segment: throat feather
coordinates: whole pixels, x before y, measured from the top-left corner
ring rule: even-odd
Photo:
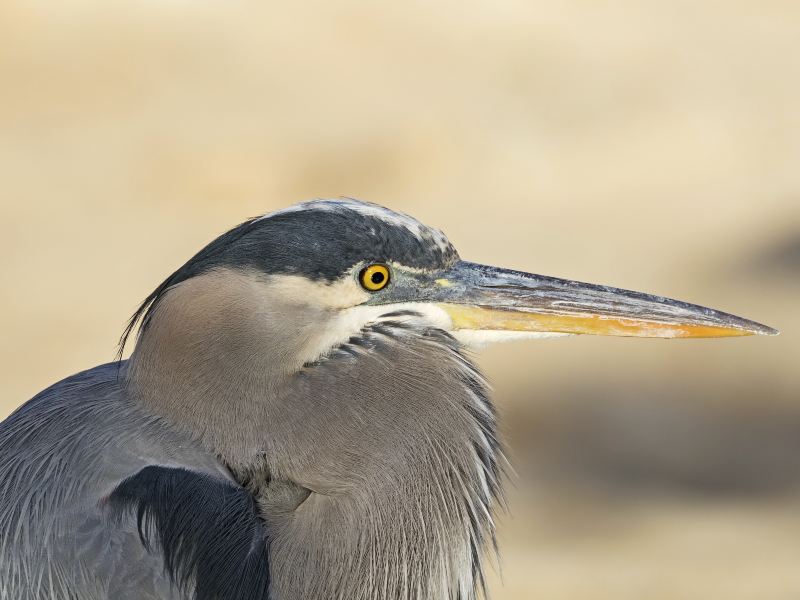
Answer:
[[[314,437],[314,449],[299,460],[295,455],[289,476],[300,485],[314,491],[289,520],[282,523],[272,535],[274,552],[272,559],[273,585],[286,599],[426,600],[432,598],[471,600],[484,596],[483,566],[486,547],[494,541],[493,512],[502,501],[503,459],[497,434],[495,410],[488,398],[486,381],[464,355],[455,339],[440,329],[414,326],[394,318],[374,324],[327,358],[308,365],[297,379],[296,398],[314,398],[316,407],[324,416],[314,415],[314,431],[303,432]],[[302,581],[297,571],[312,569],[316,576]],[[280,461],[284,459],[280,446],[271,454]],[[291,392],[281,406],[293,406]]]

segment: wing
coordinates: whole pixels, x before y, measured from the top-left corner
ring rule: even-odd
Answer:
[[[118,365],[112,363],[78,374],[43,391],[0,424],[0,600],[116,600],[265,599],[269,580],[266,537],[251,496],[238,484],[213,454],[132,403],[119,383]]]
[[[218,600],[226,598],[241,600],[267,600],[269,584],[267,534],[252,497],[247,491],[233,483],[210,475],[179,468],[148,466],[123,481],[102,501],[113,524],[119,526],[134,520],[140,543],[147,553],[160,556],[164,571],[177,589],[195,600]],[[123,577],[137,579],[135,572],[128,572]],[[130,570],[135,571],[136,565],[131,565]]]

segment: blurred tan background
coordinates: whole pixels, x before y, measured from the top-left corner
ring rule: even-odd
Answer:
[[[248,217],[312,197],[355,196],[405,211],[445,230],[467,259],[674,296],[757,319],[784,331],[779,338],[671,341],[578,337],[488,349],[479,359],[495,386],[519,477],[502,531],[503,577],[491,577],[494,599],[785,599],[800,597],[800,79],[800,6],[796,2],[632,1],[332,2],[301,3],[146,0],[137,2],[0,0],[0,370],[0,417],[58,378],[113,358],[117,338],[137,303],[168,274],[214,236]]]

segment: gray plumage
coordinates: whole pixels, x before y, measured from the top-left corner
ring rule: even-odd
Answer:
[[[116,362],[75,375],[43,391],[0,425],[0,597],[4,600],[37,600],[47,598],[178,598],[158,556],[146,553],[133,521],[112,527],[100,501],[124,479],[149,465],[180,465],[225,480],[231,476],[207,451],[157,417],[142,411],[124,392]]]
[[[212,253],[212,261],[198,270],[196,259],[162,289],[131,360],[106,365],[72,377],[41,393],[0,425],[0,598],[180,598],[194,595],[194,572],[181,590],[180,575],[166,572],[156,543],[148,554],[139,537],[134,513],[114,520],[104,499],[123,481],[149,466],[180,467],[231,483],[238,479],[257,501],[270,549],[263,565],[272,571],[272,599],[472,598],[480,585],[482,542],[493,535],[490,516],[499,488],[500,471],[494,418],[482,381],[451,336],[424,323],[414,311],[376,319],[326,355],[309,359],[302,349],[329,309],[288,304],[281,298],[271,298],[263,270]],[[389,260],[398,231],[419,244],[406,230],[373,217],[369,225],[385,231],[370,251],[369,260]],[[354,212],[340,222],[363,228],[364,215]],[[369,246],[369,237],[349,237],[344,230],[340,238]],[[433,475],[427,482],[419,479],[420,470]],[[319,213],[340,220],[342,212]]]
[[[464,344],[506,337],[587,332],[587,312],[601,316],[602,333],[625,335],[739,335],[771,332],[768,328],[719,312],[645,295],[462,263],[444,235],[408,217],[370,204],[344,200],[311,202],[247,222],[218,238],[165,280],[134,315],[122,341],[141,323],[132,357],[80,373],[43,391],[0,424],[0,600],[69,599],[474,600],[483,594],[484,548],[494,536],[493,512],[502,501],[503,457],[485,381],[464,352]],[[370,264],[384,273],[372,282],[363,279]]]

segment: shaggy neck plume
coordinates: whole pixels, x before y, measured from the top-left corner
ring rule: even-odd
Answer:
[[[496,435],[494,410],[487,398],[483,379],[460,353],[455,340],[441,330],[412,328],[404,324],[385,321],[367,328],[347,346],[304,370],[287,390],[271,422],[277,431],[294,432],[294,439],[269,436],[267,453],[277,478],[286,477],[312,491],[310,495],[291,515],[273,524],[273,587],[276,599],[302,599],[427,600],[432,598],[470,600],[479,596],[483,587],[482,558],[485,542],[494,538],[492,512],[501,495],[502,457]],[[365,382],[361,373],[383,374]]]
[[[288,320],[277,302],[263,300],[263,289],[245,277],[218,282],[206,277],[188,281],[167,293],[139,341],[127,369],[128,390],[137,402],[194,436],[229,465],[234,476],[256,498],[269,533],[271,596],[278,600],[427,600],[433,598],[469,600],[481,595],[483,546],[495,535],[491,514],[501,496],[502,456],[495,428],[495,415],[482,377],[462,354],[457,341],[444,331],[426,325],[416,313],[389,313],[366,325],[346,342],[312,363],[296,364],[292,340],[307,339],[309,333],[280,330],[284,323],[318,323],[331,315],[305,315]]]

